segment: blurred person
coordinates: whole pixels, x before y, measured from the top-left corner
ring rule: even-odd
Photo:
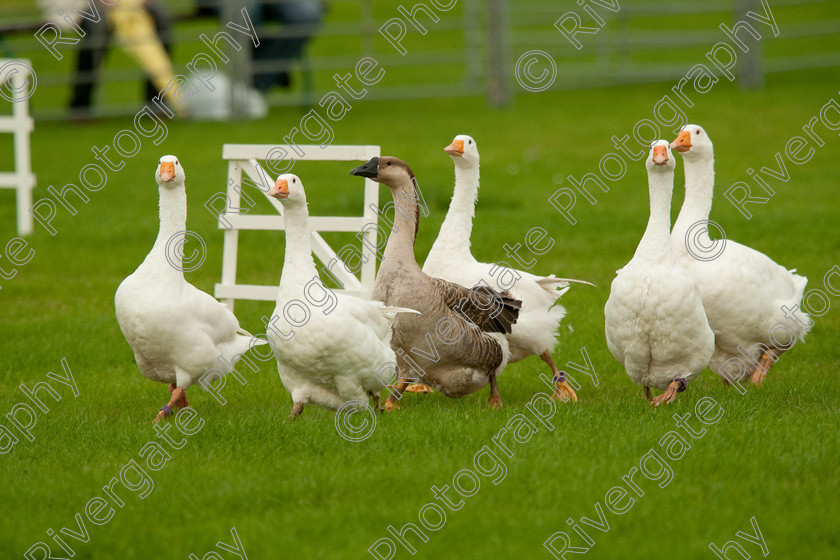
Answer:
[[[253,86],[264,93],[276,86],[287,88],[291,83],[290,70],[294,60],[301,57],[305,45],[313,36],[320,24],[326,11],[323,3],[318,0],[232,0],[238,11],[245,7],[259,37],[260,45],[253,50]],[[223,0],[197,0],[197,15],[220,15]],[[276,30],[269,31],[269,27],[275,24],[291,27],[279,37]]]
[[[120,44],[140,65],[146,73],[145,98],[149,101],[159,93],[175,75],[170,55],[172,44],[168,13],[154,0],[122,0],[108,3],[95,0],[100,21],[93,21],[77,16],[72,26],[61,15],[83,10],[89,13],[90,5],[85,0],[42,0],[40,4],[48,19],[63,29],[80,35],[70,107],[73,117],[89,117],[92,99],[97,83],[98,73],[111,41],[115,36]],[[186,114],[186,108],[172,96],[168,95],[165,100],[178,114]]]

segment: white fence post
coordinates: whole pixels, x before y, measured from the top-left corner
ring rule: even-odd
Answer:
[[[0,188],[16,188],[17,224],[18,235],[29,235],[33,230],[33,218],[29,211],[32,205],[32,190],[37,182],[31,170],[30,135],[34,127],[34,122],[29,113],[28,95],[24,93],[12,101],[12,115],[0,115],[0,133],[12,133],[14,137],[14,170],[10,172],[0,172]],[[0,59],[0,69],[7,64],[14,64],[16,71],[5,75],[11,80],[11,92],[26,92],[28,82],[31,77],[26,70],[31,67],[28,60],[8,59]]]

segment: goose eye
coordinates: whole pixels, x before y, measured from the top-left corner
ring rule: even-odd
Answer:
[[[294,185],[296,183],[296,179],[293,179],[292,182]]]
[[[471,145],[472,144],[472,140],[471,139],[468,143]]]
[[[386,165],[389,166],[391,165],[391,162],[390,161],[386,161]]]
[[[695,133],[698,135],[702,132],[698,129]]]

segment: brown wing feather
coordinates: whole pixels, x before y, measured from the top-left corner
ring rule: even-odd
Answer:
[[[509,334],[512,326],[517,321],[522,302],[513,298],[506,294],[498,292],[485,285],[479,285],[471,289],[437,278],[432,278],[438,291],[441,295],[445,305],[479,327],[482,331]]]

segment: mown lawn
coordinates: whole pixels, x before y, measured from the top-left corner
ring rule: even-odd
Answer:
[[[0,555],[16,559],[37,542],[49,542],[56,558],[63,553],[49,535],[63,527],[78,531],[74,516],[80,512],[89,535],[87,544],[63,535],[77,558],[200,558],[235,529],[249,558],[362,558],[389,527],[418,522],[418,511],[462,469],[476,470],[473,459],[485,445],[500,453],[492,439],[518,414],[530,419],[537,433],[502,436],[512,454],[478,477],[481,487],[424,542],[411,534],[417,558],[552,558],[542,545],[556,531],[566,531],[575,547],[585,544],[565,520],[598,519],[597,502],[610,526],[606,533],[581,524],[593,540],[592,558],[714,558],[708,543],[722,545],[756,520],[772,557],[829,559],[837,557],[840,480],[838,435],[840,299],[834,295],[806,341],[783,356],[761,389],[727,390],[709,370],[669,407],[652,410],[605,347],[602,311],[615,270],[629,260],[648,220],[647,184],[642,163],[636,163],[591,206],[579,196],[573,227],[547,201],[556,188],[597,169],[600,156],[613,149],[610,136],[626,134],[672,86],[668,84],[520,95],[509,110],[488,110],[482,98],[358,103],[335,127],[334,144],[375,144],[412,165],[432,213],[421,222],[416,252],[422,262],[444,217],[452,187],[452,164],[442,150],[456,133],[472,134],[481,149],[483,183],[472,240],[474,255],[489,262],[505,259],[503,245],[521,243],[531,227],[544,227],[556,242],[533,270],[590,280],[598,287],[575,286],[561,301],[568,311],[554,356],[558,362],[583,364],[584,347],[599,381],[578,373],[580,403],[559,406],[545,427],[525,405],[544,387],[536,375],[547,370],[537,357],[509,366],[500,380],[504,408],[488,410],[486,390],[457,402],[438,395],[406,395],[399,413],[378,416],[376,430],[368,440],[351,444],[336,433],[332,412],[310,408],[293,425],[284,421],[291,404],[270,360],[246,373],[247,386],[227,378],[225,407],[199,388],[189,390],[190,402],[204,423],[178,450],[157,438],[150,420],[169,394],[140,375],[114,317],[113,293],[149,251],[157,231],[157,189],[152,175],[160,155],[177,154],[187,173],[189,227],[207,241],[207,261],[187,279],[210,293],[220,278],[222,234],[202,203],[225,186],[224,143],[279,143],[303,112],[278,108],[264,121],[241,123],[168,123],[168,137],[157,147],[149,141],[73,216],[59,206],[52,236],[39,226],[29,240],[36,256],[0,287],[0,414],[27,400],[16,387],[46,380],[47,371],[61,374],[64,357],[80,393],[53,381],[61,402],[39,393],[50,411],[38,414],[32,442],[23,437],[2,459]],[[809,288],[823,288],[823,275],[840,261],[837,196],[839,140],[833,131],[808,164],[789,167],[790,182],[773,182],[776,194],[747,221],[721,194],[728,185],[749,179],[745,169],[765,166],[837,92],[835,70],[774,74],[763,91],[741,91],[724,83],[696,98],[688,119],[704,126],[716,145],[718,194],[712,215],[730,238],[754,247],[810,278]],[[106,144],[131,121],[119,119],[84,125],[38,123],[33,138],[33,165],[39,179],[36,198],[75,180],[81,167],[93,161],[90,147]],[[299,164],[295,169],[307,183],[311,214],[356,214],[361,207],[361,183],[347,174],[352,164]],[[143,489],[135,472],[126,474],[136,491],[115,485],[124,505],[101,527],[88,522],[83,508],[132,460],[145,465],[139,453],[152,440],[172,456]],[[241,236],[240,280],[276,284],[282,265],[282,234],[246,233]],[[665,462],[646,461],[649,477],[634,475],[642,494],[622,516],[604,509],[605,495],[653,449]],[[693,430],[707,430],[690,442],[680,459],[666,459],[660,439],[677,426],[672,414],[687,415]],[[243,326],[257,333],[274,304],[238,301],[236,311]],[[12,192],[1,191],[0,220],[3,241],[15,236]],[[723,413],[715,424],[699,424],[694,407],[704,398],[715,399]],[[681,201],[682,165],[678,163],[674,216]],[[758,545],[736,538],[752,556],[761,554]],[[394,558],[411,556],[399,546]],[[236,556],[215,547],[224,559]]]

